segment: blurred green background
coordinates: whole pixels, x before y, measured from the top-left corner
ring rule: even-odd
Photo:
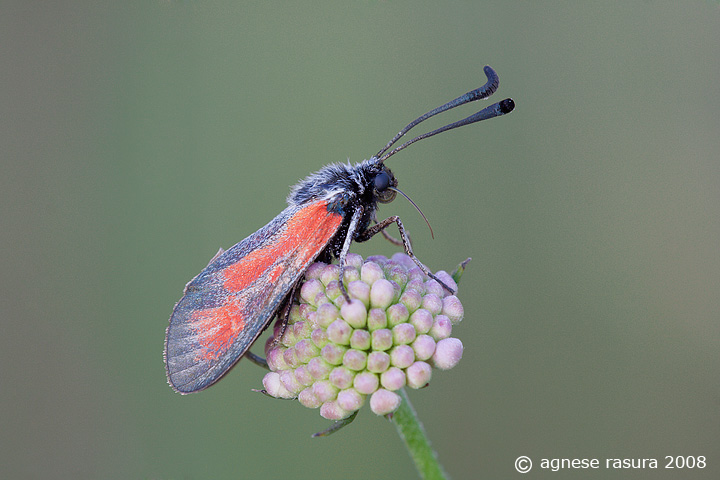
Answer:
[[[366,159],[414,117],[485,82],[482,65],[492,64],[502,80],[497,100],[511,95],[518,105],[511,115],[429,139],[390,159],[401,186],[422,208],[437,234],[432,241],[423,220],[403,198],[381,207],[380,216],[400,214],[413,237],[417,256],[433,269],[450,269],[467,256],[474,257],[460,287],[467,317],[455,331],[466,347],[463,361],[452,371],[436,373],[429,389],[409,392],[443,463],[453,478],[516,478],[514,458],[526,454],[536,463],[533,478],[720,478],[720,88],[720,10],[716,1],[682,2],[258,2],[3,2],[0,15],[1,262],[0,464],[4,478],[295,478],[332,479],[417,478],[413,467],[390,423],[364,409],[354,424],[326,440],[308,437],[329,424],[315,411],[255,394],[264,372],[245,361],[214,388],[193,396],[177,396],[166,384],[161,352],[167,319],[184,286],[221,247],[228,248],[281,212],[290,185],[328,162]],[[657,458],[663,467],[665,455],[705,455],[709,466],[703,470],[548,472],[537,469],[541,458]],[[363,255],[394,253],[394,246],[379,239],[352,248]],[[427,122],[429,129],[472,113],[487,102]]]

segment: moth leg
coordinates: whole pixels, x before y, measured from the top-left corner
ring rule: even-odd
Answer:
[[[299,286],[300,282],[296,282],[292,289],[286,298],[285,303],[282,309],[282,319],[279,331],[273,338],[272,346],[275,347],[280,341],[286,330],[289,323],[289,318],[292,306],[297,290]]]
[[[393,223],[397,224],[402,241],[402,243],[406,253],[421,270],[429,277],[437,281],[445,289],[452,294],[455,294],[456,292],[433,274],[430,270],[419,261],[413,253],[409,238],[399,217],[397,216],[390,216],[384,220],[368,228],[364,231],[359,233],[355,240],[359,242],[366,241],[378,233],[382,232],[386,228]]]
[[[364,212],[364,208],[362,206],[358,206],[351,218],[343,245],[338,258],[340,267],[339,278],[340,288],[345,300],[349,302],[350,299],[344,284],[344,274],[346,266],[346,258],[353,240],[355,233],[358,228],[358,224]]]
[[[389,234],[387,233],[385,229],[384,229],[380,231],[381,235],[387,240],[394,245],[399,246],[404,246],[402,240],[399,240],[393,237]],[[375,213],[373,216],[373,220],[375,224],[379,223],[379,222]],[[410,244],[412,241],[411,239],[408,234],[408,239]]]
[[[265,358],[259,356],[255,354],[248,350],[244,355],[244,358],[246,358],[253,363],[259,366],[268,370],[269,370],[269,367]]]
[[[289,323],[289,317],[293,302],[299,283],[296,283],[288,296],[282,309],[282,321],[279,333],[273,337],[273,347],[277,345],[284,333]],[[243,356],[253,363],[259,366],[269,370],[269,367],[266,359],[247,350]]]

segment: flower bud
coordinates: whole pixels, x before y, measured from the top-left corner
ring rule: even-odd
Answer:
[[[298,401],[304,406],[310,408],[318,408],[323,404],[319,400],[315,395],[312,388],[305,388],[298,396]]]
[[[353,371],[359,371],[363,370],[366,366],[367,362],[367,354],[366,352],[353,349],[348,349],[345,353],[343,357],[343,365]]]
[[[390,355],[392,365],[399,368],[406,368],[413,364],[415,360],[415,354],[411,346],[405,345],[398,345],[392,348]]]
[[[372,351],[368,356],[367,363],[367,367],[368,371],[375,373],[381,373],[387,370],[390,365],[391,360],[390,355],[383,351]]]
[[[448,317],[444,315],[436,315],[433,325],[430,331],[430,334],[434,339],[439,340],[450,337],[451,332],[452,328],[452,324]]]
[[[357,329],[353,331],[350,340],[350,348],[360,350],[366,351],[370,349],[371,343],[371,334],[366,330]]]
[[[399,406],[401,402],[401,397],[395,393],[385,389],[381,389],[373,393],[370,400],[370,406],[372,411],[378,415],[386,415],[395,411]]]
[[[275,372],[268,372],[263,379],[263,386],[266,392],[270,395],[274,397],[281,398],[294,398],[294,395],[285,388],[280,380],[280,375]]]
[[[443,301],[442,313],[448,317],[453,325],[458,324],[463,318],[464,314],[464,310],[462,304],[456,296],[452,295],[447,297],[443,298],[442,303]]]
[[[356,373],[345,367],[336,367],[330,372],[329,379],[332,384],[336,387],[340,389],[346,389],[352,386],[355,374]]]
[[[338,391],[338,389],[334,386],[327,380],[321,380],[323,381],[318,381],[313,384],[312,387],[313,392],[317,399],[322,402],[326,402],[331,401],[335,399]]]
[[[351,301],[342,305],[340,313],[349,326],[356,329],[362,328],[366,326],[367,312],[365,305],[362,301],[353,298]]]
[[[324,402],[320,408],[320,415],[324,418],[331,420],[340,420],[348,416],[353,412],[349,412],[341,408],[337,403],[338,402]]]
[[[388,369],[381,374],[380,380],[381,384],[385,389],[393,391],[397,390],[405,386],[406,382],[406,377],[405,373],[402,369],[393,366]]]
[[[377,390],[379,383],[379,379],[377,375],[370,372],[361,372],[355,376],[354,380],[353,385],[357,391],[363,394],[370,394]]]
[[[462,358],[463,348],[462,342],[456,338],[446,338],[441,340],[437,343],[435,351],[432,357],[433,365],[440,369],[445,370],[453,368],[460,360]]]
[[[379,351],[383,351],[387,350],[392,347],[393,343],[393,335],[391,330],[387,329],[381,329],[372,332],[371,337],[371,346],[373,350]]]
[[[339,392],[337,396],[337,404],[344,410],[351,412],[358,410],[363,405],[364,401],[364,396],[359,393],[353,388],[349,388]]]
[[[403,254],[396,254],[390,259],[380,256],[369,257],[365,262],[359,255],[348,253],[342,281],[346,292],[341,287],[339,266],[316,263],[309,266],[297,296],[296,304],[291,306],[286,326],[280,318],[264,347],[270,372],[263,379],[263,386],[268,395],[280,398],[297,398],[301,404],[310,408],[319,408],[322,417],[334,420],[343,419],[355,412],[368,400],[372,411],[380,416],[396,411],[402,398],[395,392],[406,385],[415,389],[425,387],[431,379],[433,367],[444,370],[454,367],[462,357],[463,347],[461,341],[451,337],[452,327],[462,320],[464,313],[461,302],[437,281],[427,277],[411,258]],[[456,291],[457,285],[447,272],[437,272],[437,278]]]
[[[435,352],[436,348],[436,342],[431,336],[423,334],[418,336],[412,344],[412,347],[415,353],[415,357],[419,360],[425,361],[432,357]]]
[[[407,383],[411,388],[419,389],[427,385],[431,379],[432,371],[431,367],[428,363],[421,361],[417,361],[411,365],[406,369]]]
[[[371,305],[376,308],[385,309],[391,304],[394,296],[394,289],[389,280],[381,279],[372,284],[370,296]]]
[[[351,334],[352,336],[352,328],[346,321],[342,319],[338,319],[328,326],[327,331],[329,340],[333,343],[337,345],[349,345]]]

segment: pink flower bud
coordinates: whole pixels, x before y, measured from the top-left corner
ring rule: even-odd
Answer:
[[[452,325],[448,317],[444,315],[437,315],[434,322],[433,326],[430,331],[429,334],[437,341],[450,336],[452,332]]]
[[[370,300],[370,293],[371,287],[366,283],[360,280],[356,280],[349,283],[347,289],[350,296],[355,299],[363,303],[365,307],[369,306]]]
[[[456,338],[446,338],[439,341],[436,346],[435,352],[432,357],[433,365],[442,370],[447,370],[452,368],[459,362],[462,357],[463,351],[463,346],[461,341]]]
[[[362,351],[352,349],[348,349],[345,353],[343,357],[343,365],[350,369],[350,370],[357,371],[363,370],[365,368],[367,360],[367,354]]]
[[[332,365],[341,365],[343,356],[347,348],[333,343],[329,343],[321,349],[321,357],[328,363]]]
[[[336,401],[324,402],[320,408],[320,415],[324,418],[331,420],[340,420],[345,418],[349,416],[352,412],[346,411],[339,406]]]
[[[332,385],[340,389],[346,389],[352,386],[355,374],[356,373],[345,367],[336,367],[330,372],[329,379]]]
[[[441,297],[436,294],[432,293],[428,293],[423,297],[422,308],[427,310],[433,315],[439,314],[442,310],[442,302]],[[434,283],[439,286],[437,282]]]
[[[298,396],[298,401],[304,406],[308,408],[317,408],[321,406],[322,402],[320,402],[313,392],[313,388],[309,387],[302,390]]]
[[[354,349],[361,350],[368,350],[371,345],[371,334],[366,330],[362,330],[358,329],[353,331],[350,340],[350,347]]]
[[[274,371],[284,370],[290,368],[288,364],[285,361],[283,356],[285,348],[281,346],[277,346],[266,351],[266,360],[270,369]]]
[[[367,329],[371,332],[380,329],[385,329],[388,325],[386,311],[383,309],[377,308],[373,308],[368,312],[367,323]]]
[[[406,268],[400,265],[395,265],[386,270],[386,278],[396,283],[399,287],[404,287],[408,281],[408,277]]]
[[[390,355],[383,351],[372,351],[368,356],[367,363],[367,367],[368,371],[375,373],[381,373],[388,369],[390,362]]]
[[[325,293],[328,298],[333,301],[334,305],[342,304],[344,298],[342,295],[342,291],[340,287],[340,284],[338,280],[332,280],[326,287]],[[342,301],[340,300],[342,297]]]
[[[361,372],[355,376],[353,384],[355,390],[362,394],[370,394],[377,390],[379,384],[379,380],[377,375],[369,372]]]
[[[290,392],[295,396],[305,387],[298,382],[296,378],[293,370],[285,370],[280,373],[280,380],[283,386]]]
[[[338,389],[332,385],[329,381],[325,380],[321,380],[323,381],[318,381],[313,384],[312,387],[314,395],[322,402],[326,402],[331,401],[335,399],[338,391]]]
[[[401,303],[399,304],[395,304],[388,307],[387,311],[388,325],[391,327],[407,322],[409,317],[409,313],[407,307]]]
[[[410,270],[417,267],[414,261],[406,254],[401,252],[397,252],[391,256],[391,261],[396,264],[403,266],[406,270]]]
[[[326,328],[334,321],[339,318],[339,310],[335,305],[331,304],[324,304],[318,307],[316,318],[316,322],[318,327],[322,328]]]
[[[307,370],[311,375],[311,376],[317,380],[321,380],[326,379],[332,368],[331,364],[330,364],[320,357],[315,357],[308,362],[307,366]]]
[[[419,360],[423,360],[424,361],[430,359],[435,352],[436,346],[436,342],[431,336],[427,335],[419,335],[412,344],[412,347],[415,353],[415,357]]]
[[[340,310],[341,316],[349,326],[356,329],[365,327],[367,323],[367,311],[365,306],[362,301],[355,299],[351,299],[351,301],[343,304]],[[333,326],[332,323],[328,328],[328,334],[331,335],[330,330]],[[349,336],[348,338],[348,344],[349,342]]]
[[[381,330],[376,330],[371,333],[371,346],[373,350],[379,351],[383,351],[387,350],[392,347],[393,341],[393,335],[391,330],[387,329],[379,329]]]
[[[352,327],[345,321],[341,319],[338,319],[328,326],[327,331],[328,337],[330,341],[338,345],[349,345],[350,338],[352,333]]]
[[[432,314],[428,311],[422,308],[415,311],[410,317],[409,322],[414,326],[417,333],[420,334],[428,333],[432,327],[434,320]]]
[[[420,307],[422,303],[422,298],[421,294],[414,290],[406,288],[399,300],[401,304],[402,304],[406,307],[407,311],[411,313],[416,311]]]
[[[319,279],[313,279],[305,281],[302,286],[300,290],[300,295],[302,299],[311,304],[314,305],[314,301],[316,296],[324,291],[325,287]]]
[[[320,278],[326,266],[326,264],[319,262],[317,262],[310,265],[306,271],[305,276],[306,279],[315,279]]]
[[[316,347],[321,348],[325,346],[329,341],[326,330],[322,328],[317,328],[311,332],[311,339]]]
[[[397,367],[391,367],[383,372],[380,377],[380,382],[382,386],[386,389],[393,391],[397,390],[405,386],[406,382],[406,377],[405,372],[401,369]]]
[[[457,284],[450,274],[442,270],[435,273],[436,277],[456,292],[458,291],[458,286]],[[443,288],[442,296],[448,296],[452,294]]]
[[[402,323],[392,328],[393,340],[394,345],[403,345],[411,343],[416,338],[416,334],[415,329],[413,325],[409,323]]]
[[[300,367],[296,368],[294,372],[296,380],[303,386],[308,386],[315,382],[315,378],[311,374],[306,365],[301,365]]]
[[[453,325],[457,324],[463,319],[464,313],[464,309],[460,301],[457,296],[451,295],[443,298],[443,304],[442,313],[448,317]]]
[[[428,363],[421,361],[417,361],[406,369],[407,385],[412,388],[418,389],[427,385],[431,379],[432,373],[431,367]]]
[[[355,411],[362,407],[364,402],[364,398],[362,395],[352,388],[351,388],[340,391],[338,394],[336,402],[342,409],[346,411],[351,412]]]
[[[397,394],[388,390],[380,389],[373,393],[370,399],[370,407],[372,411],[378,415],[385,415],[395,411],[400,405],[401,401],[401,397]]]
[[[378,264],[374,262],[368,261],[362,266],[361,271],[361,280],[367,284],[372,285],[376,281],[380,279],[385,279],[384,274],[382,268]]]
[[[292,347],[283,350],[283,360],[288,366],[292,368],[297,367],[300,363],[297,357],[297,351]]]
[[[358,254],[354,253],[349,253],[346,258],[345,265],[346,265],[346,269],[350,269],[359,270],[362,268],[364,262],[362,256]]]
[[[280,375],[275,372],[268,372],[264,377],[262,382],[265,390],[268,394],[274,397],[279,398],[293,398],[296,396],[287,390],[284,386],[280,380]]]
[[[437,296],[438,298],[442,298],[446,290],[434,279],[430,279],[425,283],[426,295],[431,294]]]
[[[337,282],[339,279],[340,266],[333,264],[329,264],[331,265],[326,265],[323,271],[320,275],[320,279],[324,285],[329,286],[332,281]]]
[[[390,305],[394,297],[395,293],[392,283],[390,281],[383,279],[379,279],[371,286],[370,298],[371,306],[373,307],[385,309]]]
[[[296,343],[294,348],[296,352],[297,358],[300,363],[307,363],[311,359],[315,357],[319,354],[320,351],[309,338],[305,338]]]
[[[415,354],[413,349],[408,345],[397,345],[392,349],[390,353],[391,361],[392,365],[401,368],[405,368],[411,365],[415,360]]]

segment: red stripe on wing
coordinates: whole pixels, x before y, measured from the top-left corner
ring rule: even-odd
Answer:
[[[327,202],[315,202],[300,210],[287,220],[281,240],[270,243],[266,246],[253,251],[234,264],[227,267],[223,273],[225,278],[224,287],[229,291],[234,292],[242,290],[263,276],[269,275],[271,281],[276,281],[283,270],[278,262],[296,252],[293,262],[296,265],[306,265],[314,259],[327,244],[337,231],[343,217],[339,214],[327,211]],[[268,271],[273,265],[276,265],[272,270]]]
[[[293,272],[292,278],[297,277],[321,252],[336,233],[343,217],[339,214],[328,212],[326,202],[314,202],[295,213],[269,241],[266,245],[247,254],[238,261],[222,270],[223,287],[228,293],[227,302],[222,306],[194,311],[189,318],[193,329],[197,334],[197,361],[216,361],[225,355],[245,328],[256,327],[256,337],[264,326],[253,323],[262,309],[282,291],[286,291],[290,280],[280,281],[282,273]]]
[[[190,320],[198,334],[198,342],[201,346],[199,357],[203,360],[216,360],[225,353],[240,332],[245,326],[245,321],[235,303],[219,307],[200,310],[193,312]]]

